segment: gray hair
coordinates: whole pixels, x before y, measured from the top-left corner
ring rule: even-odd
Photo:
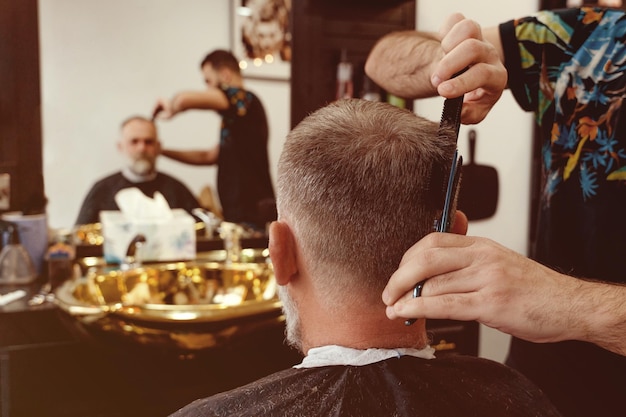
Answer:
[[[125,126],[134,121],[142,121],[151,124],[156,127],[154,121],[144,116],[138,115],[133,115],[124,119],[120,125],[120,129],[123,129]]]
[[[355,99],[348,99],[335,102],[311,114],[289,133],[278,165],[277,186],[277,205],[279,218],[288,220],[302,249],[305,260],[320,282],[319,288],[328,298],[345,297],[358,291],[358,297],[362,302],[364,293],[371,294],[368,302],[381,300],[380,294],[390,276],[397,268],[404,252],[421,238],[433,230],[433,224],[443,205],[441,194],[443,173],[449,169],[455,146],[453,141],[437,138],[438,124],[388,104]]]

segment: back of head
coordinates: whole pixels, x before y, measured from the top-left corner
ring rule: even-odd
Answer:
[[[208,64],[216,71],[226,68],[237,74],[240,74],[240,69],[238,61],[234,55],[230,52],[225,50],[215,50],[206,55],[205,58],[201,61],[200,68],[201,68]]]
[[[454,143],[444,143],[437,136],[437,124],[385,103],[352,99],[337,101],[311,114],[289,133],[278,165],[277,196],[279,218],[284,219],[291,225],[313,273],[333,280],[333,287],[337,288],[339,277],[351,277],[343,285],[355,284],[369,291],[379,300],[381,291],[392,273],[396,270],[404,252],[422,237],[433,230],[433,224],[443,205],[443,200],[439,199],[441,191],[441,173],[448,169],[454,150]],[[438,172],[438,180],[432,181],[432,172]]]

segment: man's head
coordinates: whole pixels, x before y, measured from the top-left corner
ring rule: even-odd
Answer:
[[[118,142],[118,149],[125,159],[127,167],[137,176],[142,177],[152,175],[156,170],[156,160],[160,152],[160,145],[155,124],[150,120],[141,116],[132,116],[124,121],[121,125],[121,136]]]
[[[405,251],[421,238],[432,231],[434,221],[440,214],[443,206],[442,179],[452,160],[455,144],[437,137],[438,124],[387,104],[358,100],[342,100],[316,111],[289,133],[278,165],[277,188],[278,223],[272,226],[270,248],[279,283],[284,284],[292,281],[285,269],[295,277],[304,274],[310,277],[312,292],[309,296],[318,298],[320,305],[328,309],[347,306],[379,310],[384,317],[384,305],[381,300],[382,291],[392,273],[396,270]],[[284,248],[276,244],[284,240],[296,248],[290,263],[283,270]],[[289,330],[296,339],[300,330],[288,318]],[[299,307],[299,299],[287,300],[296,311]]]
[[[231,52],[224,50],[215,50],[207,55],[202,61],[200,66],[206,83],[209,87],[217,87],[221,84],[234,85],[239,82],[241,75],[239,64],[237,60]]]

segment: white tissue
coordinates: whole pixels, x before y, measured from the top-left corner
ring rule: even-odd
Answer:
[[[153,198],[148,197],[136,188],[129,188],[120,191],[114,196],[120,210],[104,210],[100,212],[100,218],[104,240],[103,249],[105,260],[109,263],[120,263],[124,261],[130,244],[139,234],[146,238],[135,258],[141,261],[173,261],[194,259],[196,254],[196,240],[195,219],[183,209],[171,209],[161,193],[156,192]]]
[[[115,196],[115,200],[120,210],[126,217],[129,221],[140,220],[167,220],[173,217],[172,211],[163,195],[157,191],[152,199],[135,187],[120,190]]]

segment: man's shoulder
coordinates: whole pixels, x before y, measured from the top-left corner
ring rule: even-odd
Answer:
[[[305,415],[310,417],[334,415],[355,415],[368,416],[389,415],[408,416],[421,415],[428,416],[461,415],[469,410],[475,415],[490,417],[524,417],[530,415],[548,417],[559,416],[538,389],[518,384],[519,380],[509,368],[496,362],[473,357],[454,357],[429,360],[413,357],[404,356],[362,366],[332,366],[284,370],[239,388],[197,401],[179,411],[174,417],[187,417],[204,415],[223,416],[270,416]],[[402,409],[398,409],[398,398],[403,398]]]
[[[262,103],[258,95],[253,91],[249,89],[244,86],[222,86],[221,88],[224,93],[231,101],[231,107],[238,108],[243,102],[249,106],[253,103],[262,106]]]
[[[127,181],[122,174],[120,170],[116,172],[103,177],[102,177],[95,181],[92,187],[92,190],[96,190],[105,189],[110,192],[110,187],[114,184],[121,183]]]
[[[277,416],[282,414],[277,408],[283,410],[292,395],[287,393],[291,393],[299,387],[301,382],[299,375],[306,372],[306,370],[288,368],[265,377],[246,385],[205,398],[197,400],[179,410],[170,417],[189,417],[205,415],[220,416],[255,416],[264,415]],[[280,403],[276,401],[276,394],[282,392],[284,387],[289,387],[283,396]]]
[[[157,176],[156,178],[158,179],[175,182],[182,183],[182,181],[171,175],[161,171],[159,171],[157,172]]]
[[[521,374],[509,367],[501,363],[488,359],[474,356],[453,354],[443,356],[429,361],[425,361],[410,357],[403,357],[404,360],[411,361],[417,367],[424,368],[425,372],[429,372],[445,374],[472,374],[475,378],[497,379],[501,378],[506,379],[524,378]]]
[[[188,190],[188,189],[187,185],[177,178],[173,176],[160,171],[158,171],[155,180],[156,181],[166,184],[166,183],[175,185],[184,188]]]

